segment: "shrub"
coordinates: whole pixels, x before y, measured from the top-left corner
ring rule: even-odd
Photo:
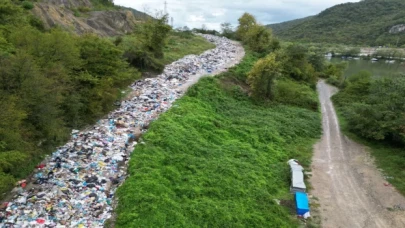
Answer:
[[[303,84],[290,80],[280,80],[276,82],[275,93],[275,101],[283,104],[292,105],[304,108],[313,110],[317,110],[318,106],[318,99],[314,90],[307,85]]]
[[[30,10],[34,8],[34,6],[32,2],[28,1],[24,1],[22,4],[22,7],[27,10]]]

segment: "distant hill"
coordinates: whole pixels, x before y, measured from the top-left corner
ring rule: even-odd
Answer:
[[[273,32],[276,34],[283,32],[285,30],[287,30],[295,28],[296,26],[301,24],[305,22],[306,21],[310,20],[314,17],[312,16],[308,17],[302,18],[301,19],[297,19],[289,21],[279,23],[268,25],[266,26],[272,28]]]
[[[375,46],[386,45],[390,45],[395,46],[398,42],[398,46],[405,45],[405,0],[364,0],[357,3],[350,3],[340,4],[325,10],[318,15],[301,19],[275,24],[267,25],[274,30],[274,34],[282,39],[293,41],[318,42],[338,43]]]

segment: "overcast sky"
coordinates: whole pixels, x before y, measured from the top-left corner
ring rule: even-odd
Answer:
[[[334,5],[347,2],[357,2],[360,0],[167,0],[167,11],[174,20],[174,27],[187,26],[191,28],[201,28],[203,23],[210,29],[219,29],[222,22],[229,22],[237,26],[237,19],[245,12],[253,14],[260,23],[265,24],[276,23],[304,17],[318,14],[323,10]],[[164,0],[114,0],[114,4],[133,8],[140,11],[146,9],[150,12],[157,10],[164,11]]]

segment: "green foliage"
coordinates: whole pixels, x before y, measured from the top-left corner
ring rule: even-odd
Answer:
[[[233,27],[229,22],[224,22],[226,23],[221,23],[221,35],[229,39],[235,39],[236,37],[236,32],[234,32]]]
[[[209,42],[205,39],[199,36],[194,36],[191,32],[187,31],[183,31],[181,32],[171,32],[167,40],[168,40],[166,45],[164,49],[165,54],[163,60],[164,64],[168,64],[184,56],[189,54],[193,54],[198,55],[209,49],[215,48],[215,45]]]
[[[258,25],[254,16],[248,13],[245,13],[238,19],[239,23],[239,24],[236,31],[236,35],[238,39],[244,41],[248,32],[253,26]]]
[[[229,68],[229,72],[228,76],[231,77],[235,78],[240,81],[245,83],[247,82],[248,74],[251,70],[260,57],[254,53],[250,51],[247,51],[244,57],[240,63],[237,66],[230,69]]]
[[[305,84],[299,83],[295,81],[286,79],[276,81],[275,90],[275,101],[284,104],[305,108],[316,111],[318,108],[319,102],[318,104],[318,99],[317,95],[311,87]]]
[[[310,62],[308,49],[301,45],[297,44],[294,44],[287,46],[281,55],[281,57],[283,60],[283,73],[296,80],[300,81],[304,81],[310,83],[314,85],[317,81],[317,77],[316,72],[313,66]]]
[[[114,1],[112,0],[91,0],[92,6],[93,6],[93,10],[105,10],[118,9],[121,7],[114,5]]]
[[[67,141],[72,128],[78,129],[92,123],[113,109],[113,103],[122,96],[121,91],[141,76],[135,68],[130,67],[124,56],[130,46],[136,47],[141,51],[147,52],[154,62],[159,63],[159,69],[163,69],[163,59],[155,58],[162,51],[166,51],[161,27],[166,27],[160,22],[149,22],[154,25],[142,25],[142,32],[150,34],[149,39],[136,39],[144,37],[141,33],[135,40],[139,43],[127,42],[125,37],[119,42],[89,34],[80,36],[69,33],[59,28],[46,31],[39,19],[22,10],[19,2],[12,2],[8,0],[0,0],[0,105],[1,109],[0,116],[0,195],[14,187],[15,180],[26,176],[32,171],[34,166],[56,147]],[[202,49],[212,45],[205,41]],[[158,44],[163,46],[150,48],[150,44]],[[179,49],[179,55],[188,52]]]
[[[30,10],[34,8],[34,6],[32,2],[28,1],[23,1],[22,3],[22,7],[27,10]]]
[[[260,53],[265,53],[271,51],[272,47],[272,36],[271,31],[263,26],[259,25],[253,25],[248,31],[246,35],[245,33],[244,43],[249,46],[252,51]]]
[[[350,3],[340,4],[327,9],[315,16],[274,25],[267,25],[274,30],[275,35],[283,39],[288,40],[311,42],[334,43],[381,46],[400,46],[405,44],[405,38],[402,33],[394,34],[388,32],[393,26],[405,23],[405,2],[401,0],[366,0],[356,3]]]
[[[252,92],[252,96],[256,99],[268,99],[272,100],[274,97],[274,83],[277,77],[281,75],[281,70],[280,63],[276,61],[276,54],[271,54],[259,60],[258,60],[251,70],[248,75],[248,84],[250,85]]]
[[[129,168],[130,175],[117,194],[120,200],[117,210],[118,215],[115,227],[298,227],[297,223],[285,208],[276,204],[273,199],[292,199],[289,189],[289,178],[288,167],[285,162],[294,156],[308,166],[311,158],[312,144],[320,134],[320,119],[318,113],[304,109],[287,106],[277,106],[267,107],[256,105],[245,95],[245,99],[239,99],[223,90],[217,78],[204,78],[189,90],[186,96],[177,101],[174,107],[152,124],[148,132],[144,136],[145,145],[139,144],[132,155]]]
[[[384,176],[388,176],[387,181],[394,185],[399,192],[405,195],[405,172],[404,168],[405,158],[403,154],[403,145],[404,141],[403,134],[403,119],[404,113],[397,109],[399,103],[404,101],[399,95],[403,92],[400,84],[404,82],[402,78],[398,80],[386,79],[372,79],[369,72],[364,71],[350,77],[348,86],[333,97],[334,104],[338,107],[337,109],[342,127],[346,134],[357,141],[367,146],[374,157],[377,165],[383,172]],[[382,91],[375,94],[375,88]],[[361,112],[366,109],[369,113]],[[393,125],[391,129],[386,128]],[[371,107],[371,102],[375,102]],[[360,129],[361,125],[365,127]]]
[[[153,53],[155,58],[163,58],[164,55],[163,52],[166,40],[168,35],[172,28],[167,24],[168,17],[167,15],[163,15],[157,17],[153,19],[149,19],[148,21],[144,23],[140,26],[138,31],[141,35],[143,39],[142,40],[143,44],[147,49],[149,51]]]
[[[257,24],[255,17],[248,13],[244,13],[239,19],[239,25],[236,31],[236,37],[240,40],[254,52],[265,54],[269,53],[269,52],[277,49],[280,47],[279,43],[272,35],[270,30],[265,27],[261,25]]]
[[[164,67],[164,64],[168,64],[186,55],[193,54],[200,54],[205,50],[214,48],[215,46],[201,37],[193,35],[191,32],[185,31],[172,31],[168,36],[163,50],[164,56],[162,59],[156,58],[150,50],[144,46],[144,38],[139,32],[132,35],[123,37],[121,41],[118,43],[118,47],[124,50],[124,55],[130,65],[138,68],[144,70],[162,71]]]
[[[327,82],[337,87],[344,87],[345,85],[344,71],[347,67],[347,62],[343,62],[341,63],[335,64],[329,63],[326,67],[323,73],[322,72],[322,77],[327,78]]]
[[[7,192],[11,190],[14,186],[16,182],[12,175],[6,174],[2,172],[0,172],[0,192]]]
[[[381,78],[372,80],[369,73],[361,72],[350,80],[347,87],[334,97],[335,103],[342,108],[343,115],[348,124],[348,130],[354,132],[360,136],[369,139],[379,141],[391,141],[397,143],[405,144],[405,109],[403,105],[405,101],[405,80],[403,77],[389,78]]]

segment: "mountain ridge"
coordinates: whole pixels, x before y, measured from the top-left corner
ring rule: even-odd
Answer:
[[[336,5],[325,10],[314,16],[281,23],[267,25],[267,27],[272,28],[275,35],[282,39],[290,41],[317,42],[340,43],[359,45],[363,45],[380,46],[389,45],[393,46],[398,44],[399,46],[405,44],[405,37],[401,36],[404,32],[403,28],[405,23],[405,1],[395,0],[364,0],[356,3],[347,3]],[[398,28],[396,33],[390,32],[394,27]]]

